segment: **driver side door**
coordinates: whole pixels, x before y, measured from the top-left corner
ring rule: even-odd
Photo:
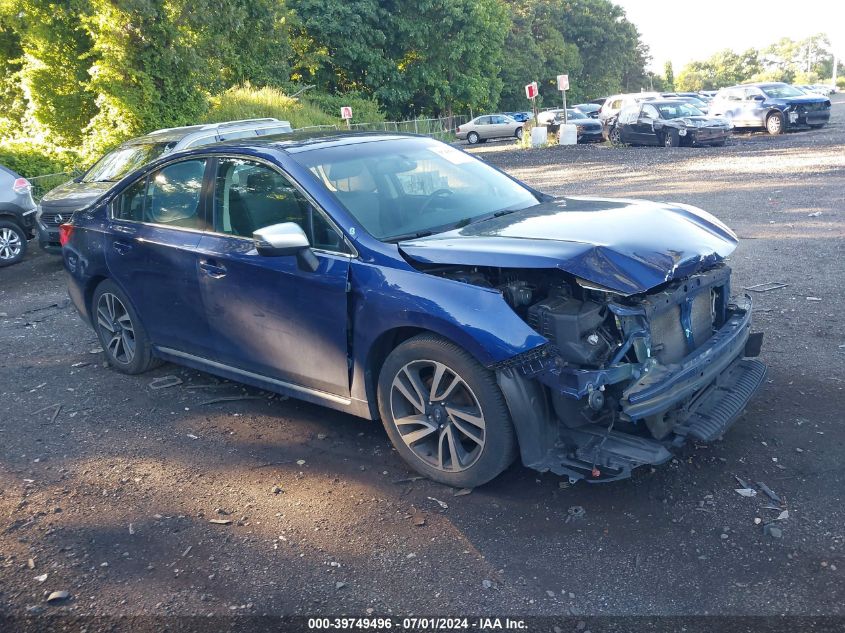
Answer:
[[[655,129],[655,123],[659,118],[659,114],[657,110],[653,105],[647,103],[642,105],[639,116],[636,122],[632,127],[633,142],[645,145],[653,145],[658,144]]]

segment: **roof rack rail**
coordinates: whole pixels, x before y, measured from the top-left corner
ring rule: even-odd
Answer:
[[[229,121],[217,124],[217,128],[222,128],[236,126],[241,125],[246,123],[273,122],[278,122],[279,120],[275,118],[269,117],[264,118],[258,118],[248,119]]]

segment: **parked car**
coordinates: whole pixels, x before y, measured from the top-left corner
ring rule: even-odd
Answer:
[[[715,116],[728,118],[737,127],[762,128],[774,135],[780,134],[789,129],[800,127],[821,127],[829,121],[831,105],[829,98],[818,95],[804,94],[799,90],[785,83],[755,83],[721,89],[711,104],[709,112]]]
[[[602,124],[597,120],[590,118],[578,109],[567,109],[567,122],[576,126],[577,138],[578,143],[600,142],[604,141]],[[555,128],[553,131],[557,131],[564,122],[563,111],[558,109],[549,125]]]
[[[586,115],[591,118],[596,119],[599,117],[599,113],[601,106],[597,104],[591,103],[584,103],[572,106]]]
[[[613,118],[624,108],[641,103],[642,101],[660,98],[660,94],[655,92],[645,92],[641,93],[635,93],[614,95],[606,99],[600,110],[599,117],[603,124],[607,124],[608,121]]]
[[[830,96],[836,92],[834,87],[828,85],[822,84],[811,84],[809,87],[815,92],[822,95],[826,96]]]
[[[37,225],[39,244],[45,251],[57,254],[61,252],[58,227],[76,211],[87,206],[109,191],[112,186],[125,175],[157,157],[183,149],[205,145],[226,140],[289,133],[292,129],[289,122],[271,118],[261,118],[191,126],[158,130],[131,140],[105,155],[83,175],[51,190],[41,199],[37,215]]]
[[[22,260],[26,253],[28,242],[34,235],[35,217],[36,207],[31,194],[32,188],[29,181],[10,169],[0,165],[0,268],[17,263]]]
[[[546,110],[539,112],[537,116],[537,124],[543,126],[547,126],[555,121],[559,116],[562,121],[564,109],[560,108],[551,108]]]
[[[748,296],[730,298],[730,269],[723,260],[736,248],[737,237],[715,217],[688,205],[596,198],[556,198],[539,192],[459,149],[427,137],[372,133],[241,140],[170,154],[127,175],[97,202],[60,227],[64,261],[73,305],[95,330],[111,367],[128,374],[140,374],[162,359],[381,422],[400,456],[421,474],[454,487],[474,487],[493,479],[519,455],[526,466],[579,480],[608,481],[628,476],[635,466],[664,464],[685,441],[710,442],[722,436],[763,381],[766,367],[756,359],[762,334],[750,334],[752,307]]]
[[[483,143],[490,139],[513,137],[521,140],[523,133],[523,124],[504,114],[481,115],[471,121],[456,128],[456,137],[461,140],[465,140],[470,144]]]
[[[532,117],[532,112],[523,111],[521,112],[507,112],[503,114],[509,116],[518,122],[523,123],[527,121]]]
[[[697,97],[685,96],[679,96],[677,97],[673,97],[673,99],[687,103],[691,105],[700,111],[704,114],[707,114],[709,109],[709,104],[703,100]]]
[[[679,99],[670,100],[654,100],[631,106],[620,112],[608,133],[610,141],[638,145],[662,145],[668,147],[674,147],[682,145],[724,145],[731,132],[731,124],[725,119],[707,116],[693,106]]]
[[[709,98],[711,99],[715,97],[718,92],[719,91],[713,90],[701,90],[703,91],[699,91],[697,96],[702,97]]]

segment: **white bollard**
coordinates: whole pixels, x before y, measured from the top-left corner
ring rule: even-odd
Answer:
[[[577,127],[573,124],[560,125],[559,141],[559,145],[570,145],[577,144]]]
[[[547,127],[543,126],[539,126],[531,128],[531,147],[539,147],[546,144],[548,139],[548,134]]]

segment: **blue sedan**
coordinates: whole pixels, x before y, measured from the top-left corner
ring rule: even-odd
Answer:
[[[451,486],[473,487],[493,479],[519,456],[526,466],[579,480],[608,481],[625,477],[638,465],[663,463],[689,438],[703,443],[721,437],[762,382],[766,367],[756,359],[762,334],[750,334],[751,299],[730,297],[730,270],[723,261],[736,246],[736,236],[716,218],[691,206],[593,198],[554,198],[534,190],[461,150],[423,136],[334,134],[231,142],[174,153],[129,174],[103,198],[60,227],[70,295],[79,313],[95,329],[110,364],[118,371],[136,375],[165,360],[381,422],[400,455],[419,473]]]
[[[772,135],[781,134],[789,129],[804,127],[819,128],[829,122],[831,105],[829,98],[819,95],[809,95],[788,84],[776,82],[740,85],[720,90],[710,104],[708,112],[711,116],[728,119],[735,127],[762,128]]]

